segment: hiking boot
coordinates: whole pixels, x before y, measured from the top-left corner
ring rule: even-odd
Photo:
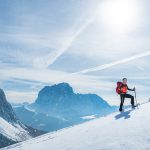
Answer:
[[[136,106],[137,105],[132,105],[132,109],[134,109]]]
[[[122,111],[124,110],[121,108],[119,108],[120,113]]]

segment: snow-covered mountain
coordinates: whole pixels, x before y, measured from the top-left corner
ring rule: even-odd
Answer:
[[[26,140],[30,138],[31,138],[31,136],[27,130],[26,131],[27,127],[22,124],[17,118],[10,104],[7,102],[5,94],[3,90],[1,88],[0,91],[0,147],[6,146],[13,143],[20,141]]]
[[[10,105],[6,99],[6,97],[4,92],[1,88],[0,91],[0,117],[1,117],[7,121],[10,122],[15,123],[19,123],[20,125],[20,123],[15,114],[13,110],[11,105]]]
[[[100,97],[95,94],[75,94],[71,86],[67,83],[61,83],[56,85],[51,86],[47,86],[45,87],[39,92],[38,97],[34,104],[34,106],[40,110],[42,112],[46,112],[50,110],[50,113],[58,113],[62,114],[67,113],[68,116],[68,113],[77,113],[80,115],[85,115],[93,113],[99,113],[101,109],[105,109],[110,108],[110,107],[106,101],[105,101]]]
[[[14,150],[29,150],[27,149],[36,150],[51,150],[49,149],[56,150],[149,150],[150,148],[150,102],[144,104],[133,110],[129,108],[125,110],[126,111],[121,113],[117,112],[112,114],[108,116],[99,118],[88,122],[61,130],[57,131],[58,132],[49,133],[31,140],[26,141],[22,143],[16,144],[18,145],[13,145],[5,149]]]
[[[74,93],[74,92],[71,86],[67,83],[61,83],[56,85],[48,86],[44,87],[39,93],[35,103],[34,103],[30,105],[25,105],[21,107],[18,107],[14,108],[16,113],[21,120],[23,122],[28,125],[41,130],[49,131],[53,131],[66,127],[86,121],[98,116],[102,116],[110,113],[114,111],[115,111],[116,108],[111,106],[104,100],[102,98],[95,94],[82,94]],[[84,117],[86,116],[90,116],[92,115],[94,117]]]
[[[15,143],[29,139],[32,137],[36,137],[34,136],[38,131],[26,126],[20,122],[20,121],[16,116],[12,107],[8,102],[5,95],[4,91],[1,88],[0,91],[0,148]]]

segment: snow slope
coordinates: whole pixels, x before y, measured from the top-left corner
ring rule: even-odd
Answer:
[[[30,134],[18,124],[13,124],[9,123],[4,119],[0,117],[0,134],[1,134],[8,138],[9,139],[13,140],[14,141],[22,141],[30,138],[32,137],[28,135]]]
[[[121,113],[118,112],[108,116],[101,118],[96,119],[85,123],[51,133],[20,143],[10,146],[4,149],[17,150],[72,150],[150,150],[150,102],[145,104],[141,105],[137,109],[133,110],[127,109],[125,112]]]

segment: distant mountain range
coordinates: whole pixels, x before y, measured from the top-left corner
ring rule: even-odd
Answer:
[[[42,134],[46,132],[44,132],[40,131],[31,127],[24,125],[17,117],[12,107],[8,102],[6,99],[6,97],[4,92],[1,88],[0,91],[0,148],[16,143],[22,141],[26,140],[31,138]]]
[[[97,117],[103,116],[113,112],[116,111],[116,107],[112,106],[110,106],[107,102],[97,95],[95,94],[84,94],[74,93],[73,88],[67,83],[58,83],[60,84],[50,86],[46,86],[40,91],[36,100],[33,104],[26,104],[18,106],[14,106],[14,109],[16,113],[19,118],[23,123],[43,131],[54,131],[62,128],[81,123],[94,118]]]

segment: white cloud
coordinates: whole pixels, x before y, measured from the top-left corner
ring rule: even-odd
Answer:
[[[38,92],[32,92],[34,91],[29,92],[31,91],[24,92],[14,91],[10,90],[12,91],[5,90],[5,93],[8,101],[12,103],[18,103],[29,102],[30,103],[34,102],[37,97]]]

